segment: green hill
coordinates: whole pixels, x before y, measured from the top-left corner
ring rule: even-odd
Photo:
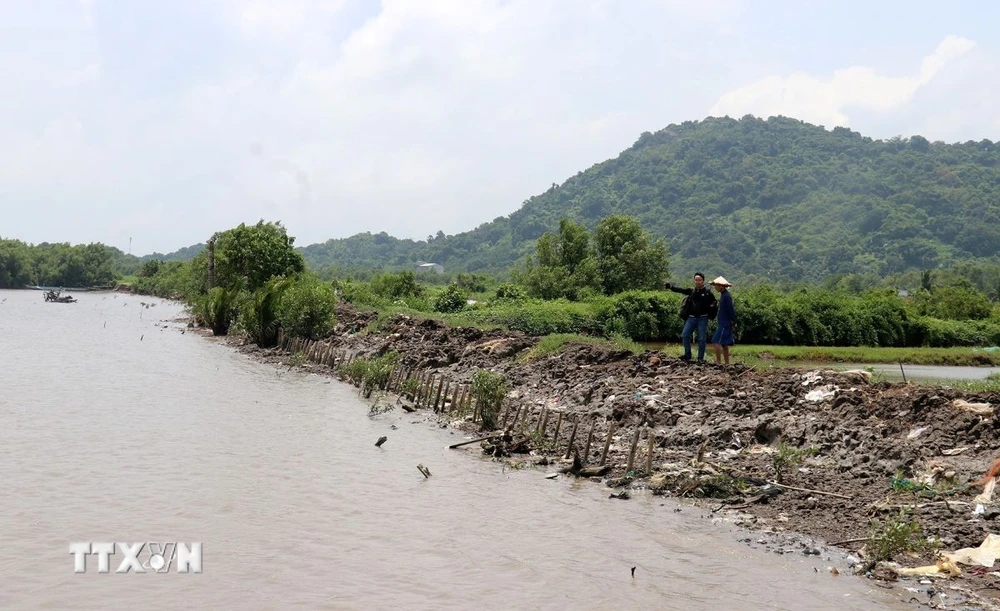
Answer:
[[[442,263],[448,271],[505,270],[528,254],[542,232],[554,230],[564,215],[592,228],[600,218],[614,212],[635,216],[652,234],[665,236],[670,247],[672,276],[685,275],[696,268],[733,277],[759,276],[777,280],[817,280],[834,273],[892,274],[914,269],[945,267],[966,260],[996,260],[1000,249],[1000,147],[989,140],[956,144],[933,143],[920,136],[877,141],[845,128],[826,129],[781,116],[763,120],[748,116],[741,119],[715,118],[672,125],[655,133],[643,133],[631,148],[527,200],[519,210],[461,234],[424,241],[400,240],[384,234],[361,234],[301,248],[309,265],[376,268],[408,266],[418,259]]]

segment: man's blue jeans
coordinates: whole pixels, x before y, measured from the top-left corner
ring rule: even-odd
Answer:
[[[691,316],[686,320],[682,333],[682,339],[684,351],[684,358],[691,359],[691,337],[697,325],[698,331],[698,361],[704,360],[706,348],[708,321],[708,316],[698,317]]]

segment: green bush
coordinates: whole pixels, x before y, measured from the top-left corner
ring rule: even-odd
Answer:
[[[282,296],[292,283],[292,279],[282,278],[274,278],[244,299],[240,306],[238,320],[238,326],[248,337],[252,341],[260,347],[270,347],[276,344],[280,326],[279,313],[279,304]]]
[[[452,284],[439,294],[434,302],[434,311],[445,313],[452,313],[460,311],[467,305],[467,297],[465,291],[455,284]]]
[[[316,340],[323,337],[332,329],[335,319],[336,300],[332,287],[313,278],[300,277],[282,293],[278,306],[278,318],[284,331],[293,336],[303,337]]]
[[[238,291],[221,287],[215,287],[206,294],[198,298],[193,309],[196,316],[200,317],[213,331],[213,335],[220,336],[227,335],[231,325],[238,315],[238,307],[237,303]]]
[[[414,272],[410,271],[389,272],[373,277],[369,284],[371,292],[380,297],[390,300],[396,300],[423,296],[424,289],[417,281]]]
[[[510,283],[504,283],[497,287],[494,300],[498,302],[505,301],[521,301],[526,298],[526,294],[523,288],[518,285]]]
[[[471,392],[479,411],[483,428],[487,430],[496,429],[498,417],[504,398],[511,387],[502,374],[480,369],[472,377]]]
[[[604,334],[608,336],[621,335],[639,341],[662,341],[679,337],[683,327],[683,321],[677,315],[681,295],[673,293],[646,291],[631,291],[603,300],[595,300],[597,317],[601,323]]]
[[[539,300],[526,300],[522,302],[506,303],[463,311],[454,322],[461,324],[465,323],[476,325],[498,326],[536,336],[547,335],[555,333],[578,333],[592,335],[602,335],[603,328],[597,317],[594,306],[588,303],[571,302],[566,300],[543,301]]]

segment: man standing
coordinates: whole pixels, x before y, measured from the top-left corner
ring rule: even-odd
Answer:
[[[728,290],[733,285],[720,275],[711,284],[719,293],[718,326],[712,341],[714,349],[716,364],[722,364],[722,357],[724,357],[724,364],[728,366],[730,362],[730,346],[735,345],[736,315],[732,297]]]
[[[688,315],[682,333],[682,338],[684,353],[680,358],[686,361],[691,361],[691,336],[697,326],[698,332],[698,362],[704,362],[707,340],[708,320],[715,317],[718,307],[716,298],[705,284],[705,279],[703,273],[695,273],[694,278],[694,288],[673,288],[669,282],[664,285],[666,289],[688,296]]]

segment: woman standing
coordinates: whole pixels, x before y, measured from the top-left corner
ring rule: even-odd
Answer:
[[[719,300],[718,325],[712,340],[716,364],[721,364],[723,358],[725,365],[729,365],[730,360],[729,347],[735,344],[736,315],[732,297],[727,289],[733,285],[720,275],[710,283],[720,294]]]

